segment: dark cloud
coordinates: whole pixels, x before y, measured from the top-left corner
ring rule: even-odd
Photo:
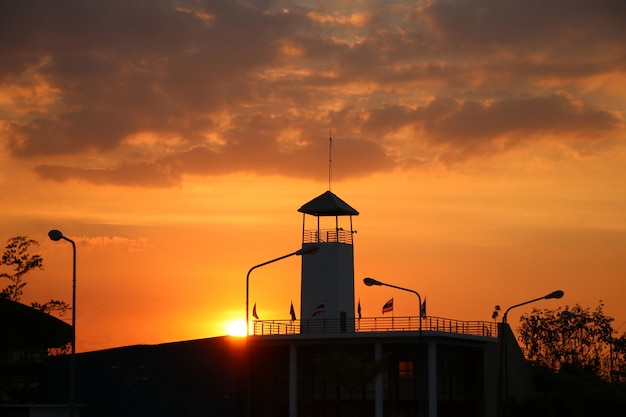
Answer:
[[[438,98],[423,106],[415,108],[404,106],[391,106],[372,111],[365,127],[382,135],[395,132],[407,126],[419,133],[415,140],[425,141],[438,148],[444,147],[447,153],[471,155],[492,152],[532,141],[538,137],[559,137],[582,139],[590,143],[608,133],[623,127],[623,120],[614,114],[579,102],[566,93],[558,93],[548,97],[538,97],[484,102],[462,101],[450,98]]]
[[[622,128],[620,116],[590,104],[576,85],[597,76],[626,71],[623,48],[625,7],[622,1],[551,0],[513,1],[433,1],[420,8],[404,2],[380,2],[357,18],[345,18],[353,13],[292,5],[288,2],[217,0],[192,1],[138,0],[130,2],[118,0],[26,0],[1,4],[0,16],[0,86],[14,88],[13,109],[0,138],[15,158],[78,156],[75,168],[43,163],[36,168],[40,177],[58,181],[81,179],[94,184],[149,186],[178,186],[186,175],[217,175],[238,172],[318,178],[325,169],[311,169],[312,161],[325,161],[324,133],[330,128],[342,133],[346,175],[364,175],[412,160],[423,162],[422,155],[399,155],[388,137],[408,126],[416,131],[412,140],[438,151],[473,155],[526,143],[538,136],[584,136],[592,139]],[[146,132],[173,139],[167,149],[136,153],[130,159],[128,138]],[[102,169],[83,168],[81,155],[100,153]]]
[[[101,111],[89,110],[83,110],[75,112],[60,114],[51,118],[38,118],[27,124],[12,123],[11,128],[13,139],[9,144],[11,151],[18,156],[66,154],[78,153],[89,149],[108,150],[117,146],[124,137],[137,131],[136,119],[130,114],[125,112],[112,110]]]
[[[530,0],[521,2],[514,0],[448,0],[430,2],[424,10],[425,17],[439,32],[444,38],[467,45],[482,45],[486,47],[493,45],[506,45],[510,46],[531,45],[544,47],[564,46],[579,47],[590,44],[621,46],[626,35],[626,27],[623,23],[626,16],[626,3],[620,0],[600,0],[591,2],[586,0]]]
[[[234,146],[223,152],[212,150],[204,146],[196,146],[190,149],[167,156],[151,163],[126,163],[109,168],[92,169],[71,167],[56,165],[39,165],[34,169],[41,179],[58,182],[77,181],[98,185],[115,185],[154,188],[181,186],[183,176],[195,176],[220,175],[236,172],[252,173],[264,175],[283,175],[308,179],[323,180],[328,179],[329,149],[328,144],[321,141],[303,149],[275,154],[264,154],[240,145]],[[369,141],[357,140],[341,140],[341,169],[334,169],[333,178],[342,179],[367,175],[373,171],[392,168],[392,162],[386,156],[379,145]]]

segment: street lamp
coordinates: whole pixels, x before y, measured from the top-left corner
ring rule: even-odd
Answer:
[[[508,313],[511,309],[545,299],[559,299],[563,297],[565,291],[557,290],[543,296],[508,307],[503,316],[499,333],[501,346],[501,379],[502,379],[500,388],[501,392],[501,415],[504,416],[506,412],[505,405],[505,401],[507,400],[508,392],[508,366],[506,333],[508,329],[507,317]]]
[[[510,310],[514,308],[535,302],[540,300],[547,299],[559,299],[563,297],[564,293],[562,290],[557,290],[555,291],[550,293],[542,297],[541,297],[531,300],[514,305],[508,308],[505,312],[503,318],[503,323],[507,323],[507,315]]]
[[[246,277],[246,336],[250,335],[249,334],[249,281],[250,273],[255,269],[268,264],[296,255],[314,254],[318,252],[320,246],[316,245],[308,245],[296,251],[268,261],[262,263],[254,266],[251,268],[249,270]]]
[[[368,277],[363,279],[363,281],[366,286],[386,286],[397,289],[405,291],[411,292],[417,295],[419,304],[418,308],[419,316],[419,326],[420,338],[422,333],[422,305],[421,298],[420,294],[416,291],[409,289],[389,284],[381,282],[372,278]]]
[[[421,350],[422,336],[422,307],[421,296],[417,291],[381,282],[371,277],[367,277],[362,280],[366,286],[386,286],[397,289],[413,293],[418,297],[419,307],[418,305],[419,321],[419,338],[420,348]],[[377,391],[375,400],[376,406],[376,415],[382,415],[382,379],[379,379],[378,386],[377,384],[376,391]],[[419,392],[419,378],[417,376],[416,383],[417,392]],[[429,404],[429,409],[434,405],[431,401]],[[379,378],[381,378],[379,374]]]
[[[73,254],[73,267],[72,290],[72,322],[70,368],[70,388],[69,413],[70,417],[74,417],[75,411],[75,377],[76,361],[75,357],[76,349],[76,246],[74,241],[64,236],[61,231],[55,229],[49,231],[48,235],[50,239],[54,241],[65,240],[72,244]]]
[[[252,271],[257,268],[295,255],[316,254],[319,249],[319,245],[307,245],[296,251],[262,263],[254,266],[247,271],[246,282],[246,351],[248,342],[247,337],[249,334],[249,278]],[[246,355],[247,389],[246,400],[247,404],[246,409],[246,415],[251,416],[251,374],[249,353],[247,350]]]

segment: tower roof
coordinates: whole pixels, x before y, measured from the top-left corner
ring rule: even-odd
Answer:
[[[305,204],[298,209],[299,212],[316,216],[332,216],[353,215],[357,215],[360,213],[329,190]]]

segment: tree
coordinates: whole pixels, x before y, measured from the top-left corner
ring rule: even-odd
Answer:
[[[626,410],[626,386],[624,377],[626,369],[626,335],[614,337],[614,331],[611,325],[614,319],[606,315],[603,310],[602,301],[594,311],[575,304],[572,308],[549,310],[535,310],[520,318],[519,337],[525,356],[533,365],[532,370],[538,395],[524,403],[517,404],[511,416],[533,416],[542,415],[556,417],[584,417],[592,415],[599,417],[612,417],[616,415],[616,410]]]
[[[624,356],[619,341],[623,339],[613,337],[614,332],[611,324],[615,319],[606,315],[603,310],[603,304],[600,300],[599,306],[593,311],[575,304],[570,310],[566,305],[565,311],[560,308],[553,310],[546,309],[542,310],[533,309],[531,313],[520,318],[519,337],[524,346],[523,350],[527,359],[537,365],[544,366],[556,371],[566,368],[575,368],[587,371],[608,380],[612,379],[615,370],[624,368]]]
[[[5,297],[12,301],[19,302],[22,297],[24,288],[27,284],[23,277],[29,272],[36,269],[43,269],[43,258],[38,254],[32,254],[31,250],[40,245],[37,241],[24,236],[18,236],[8,239],[0,264],[14,269],[9,273],[5,272],[0,273],[0,278],[7,278],[11,283],[1,290],[0,296]],[[62,301],[56,300],[51,300],[43,304],[36,302],[31,303],[31,307],[48,313],[55,312],[59,312],[61,316],[70,308],[68,304]]]

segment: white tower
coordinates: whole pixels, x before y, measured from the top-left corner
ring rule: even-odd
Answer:
[[[360,213],[330,191],[327,191],[302,206],[298,211],[303,213],[303,231],[302,246],[317,244],[320,250],[313,256],[302,256],[301,289],[301,314],[301,333],[345,332],[354,332],[355,313],[354,292],[354,262],[352,216]],[[315,227],[306,227],[311,215],[315,218]]]

